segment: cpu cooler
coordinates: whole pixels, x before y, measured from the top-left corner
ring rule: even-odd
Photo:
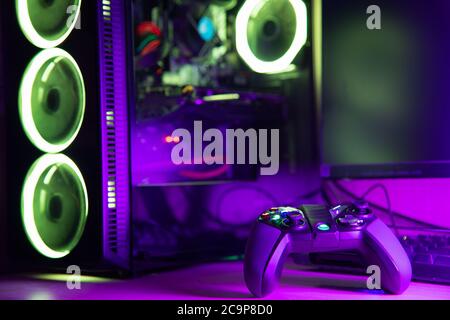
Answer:
[[[254,71],[260,73],[279,73],[290,69],[292,63],[300,51],[307,41],[307,9],[305,3],[301,0],[248,0],[243,3],[237,14],[235,27],[236,33],[236,48],[243,61]]]
[[[2,4],[1,16],[2,30],[1,45],[3,53],[4,70],[1,74],[4,118],[5,122],[6,176],[5,182],[7,213],[0,224],[8,227],[9,266],[14,268],[49,267],[63,268],[73,263],[82,266],[106,265],[126,270],[130,269],[130,239],[128,119],[127,17],[128,1],[116,0],[83,1],[79,0],[17,0]]]

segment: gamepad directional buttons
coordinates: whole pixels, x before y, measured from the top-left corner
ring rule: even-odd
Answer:
[[[283,227],[287,228],[291,227],[291,224],[289,219],[285,218],[284,220],[283,218],[282,225]]]

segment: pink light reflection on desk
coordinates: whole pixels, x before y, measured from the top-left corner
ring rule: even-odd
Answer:
[[[102,281],[98,282],[93,281],[82,283],[81,290],[68,290],[64,278],[57,280],[44,280],[28,276],[2,277],[0,281],[0,299],[52,299],[95,300],[99,299],[112,300],[200,300],[227,299],[253,299],[246,287],[243,279],[241,262],[224,262],[202,265],[125,280]],[[265,298],[271,300],[410,300],[429,300],[433,299],[444,300],[450,300],[450,286],[421,283],[412,283],[410,287],[404,294],[399,296],[384,294],[379,291],[371,292],[363,289],[367,278],[353,275],[329,274],[300,270],[294,266],[288,266],[284,272],[280,287],[272,294]]]

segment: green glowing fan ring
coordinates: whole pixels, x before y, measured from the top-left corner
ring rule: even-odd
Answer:
[[[83,233],[88,213],[88,199],[86,186],[82,175],[75,163],[66,156],[61,154],[46,154],[40,158],[33,164],[28,173],[25,180],[22,192],[21,204],[22,222],[27,236],[33,247],[41,254],[49,258],[56,259],[61,258],[69,254],[77,245]],[[43,214],[43,212],[36,212],[35,207],[36,203],[35,195],[37,190],[39,190],[39,184],[45,183],[50,184],[52,177],[59,168],[64,168],[66,175],[69,174],[77,184],[77,186],[80,196],[80,219],[76,227],[74,227],[74,231],[67,244],[62,247],[55,248],[46,243],[42,234],[46,230],[39,230],[37,226],[37,221],[36,217]],[[42,201],[38,200],[37,203],[42,206]],[[66,202],[66,199],[61,200]]]
[[[27,136],[34,145],[43,152],[50,153],[58,153],[70,146],[77,136],[82,124],[84,116],[86,99],[85,94],[85,87],[82,73],[73,57],[64,50],[57,48],[43,50],[32,59],[25,72],[21,84],[19,94],[19,112],[23,128]],[[45,82],[44,77],[49,79],[51,72],[46,71],[51,70],[48,66],[56,65],[56,63],[64,63],[70,71],[76,83],[75,94],[78,100],[78,104],[74,107],[76,113],[67,133],[63,135],[54,141],[50,141],[44,137],[43,128],[47,124],[43,123],[36,123],[36,119],[34,119],[34,112],[37,106],[33,104],[33,93],[35,82],[39,80]],[[37,79],[39,74],[42,74],[41,78]],[[69,108],[67,103],[64,108]]]
[[[76,10],[69,15],[71,8],[68,6],[63,14],[67,15],[64,28],[60,30],[55,36],[51,37],[45,35],[41,33],[36,29],[30,16],[29,0],[16,0],[16,13],[19,24],[22,31],[28,40],[34,45],[43,49],[57,47],[66,40],[75,27],[80,15],[81,7],[81,0],[73,0],[73,5]],[[33,4],[38,3],[37,0],[33,0]]]
[[[248,35],[246,31],[250,20],[254,14],[254,11],[263,6],[267,0],[247,0],[240,9],[236,18],[236,47],[239,54],[248,66],[254,71],[258,73],[279,73],[290,69],[292,62],[305,44],[307,40],[307,8],[303,1],[299,0],[289,0],[289,1],[293,8],[297,22],[295,35],[291,45],[284,55],[273,61],[263,61],[255,55],[250,47],[249,42]]]

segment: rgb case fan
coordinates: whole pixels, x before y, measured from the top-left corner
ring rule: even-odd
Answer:
[[[307,9],[305,3],[300,0],[246,0],[238,12],[236,19],[236,48],[239,54],[246,64],[254,71],[260,73],[278,73],[286,71],[290,69],[292,63],[306,42],[307,38]]]
[[[63,50],[58,48],[53,48],[42,51],[35,56],[25,71],[22,81],[19,94],[19,112],[24,131],[32,143],[43,152],[56,153],[65,150],[75,140],[82,125],[85,109],[85,88],[82,73],[73,57]]]
[[[6,127],[6,187],[7,215],[0,223],[8,226],[10,266],[16,269],[43,267],[67,268],[71,263],[86,268],[105,266],[130,270],[130,230],[128,145],[127,40],[126,20],[129,15],[130,5],[128,1],[118,0],[83,1],[79,0],[15,0],[2,4],[1,16],[4,71],[2,75],[4,104]]]
[[[17,19],[24,34],[31,43],[40,48],[49,48],[56,47],[65,41],[72,31],[79,20],[81,5],[81,0],[42,0],[32,1],[16,0],[16,7]],[[70,16],[68,20],[68,13]]]

